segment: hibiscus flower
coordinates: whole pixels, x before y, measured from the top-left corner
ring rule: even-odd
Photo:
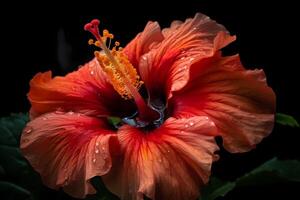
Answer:
[[[239,55],[222,57],[221,49],[236,39],[224,27],[203,14],[199,13],[183,22],[174,20],[170,27],[161,30],[157,22],[148,22],[143,32],[139,33],[123,50],[117,41],[113,48],[109,48],[113,35],[106,30],[101,35],[98,28],[99,20],[93,20],[84,27],[95,36],[96,40],[90,40],[89,43],[99,47],[101,51],[95,51],[95,58],[77,70],[63,77],[52,77],[51,72],[39,73],[31,80],[28,97],[31,103],[31,120],[24,129],[21,139],[21,150],[31,164],[41,175],[43,182],[52,189],[62,189],[72,196],[81,198],[96,192],[90,182],[93,177],[100,176],[109,190],[125,200],[149,198],[162,200],[171,199],[185,200],[196,199],[199,195],[201,186],[208,182],[212,163],[218,158],[216,154],[218,147],[215,141],[215,136],[222,136],[224,148],[230,152],[245,152],[250,150],[272,131],[274,120],[275,96],[271,88],[267,86],[264,70],[247,70],[242,66]]]

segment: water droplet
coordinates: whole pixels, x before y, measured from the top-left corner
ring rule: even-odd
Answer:
[[[181,130],[180,133],[183,134],[185,132]]]
[[[102,150],[105,150],[105,147],[102,147]]]
[[[142,56],[142,59],[146,61],[147,59],[147,57],[146,56]]]
[[[207,120],[210,118],[206,117],[204,118]]]
[[[30,127],[26,127],[24,131],[26,134],[30,134],[31,133],[33,129]]]
[[[192,61],[196,58],[191,57],[189,60]]]
[[[96,158],[94,158],[93,161],[94,164],[96,162]]]
[[[56,109],[55,114],[64,114],[64,112],[60,110],[57,110]]]
[[[94,75],[94,71],[92,69],[90,72],[91,75]]]
[[[99,152],[98,148],[97,150],[96,148],[95,153],[98,154]]]
[[[210,125],[213,126],[215,125],[214,122],[210,122]]]
[[[187,66],[186,65],[182,67],[181,66],[180,71],[183,71],[187,69]]]
[[[99,142],[96,142],[96,146],[99,146]]]
[[[168,153],[170,153],[170,150],[167,150]]]
[[[191,120],[189,123],[190,126],[193,126],[194,124],[193,120],[192,122]]]
[[[26,143],[30,140],[27,139],[23,139],[23,142]]]
[[[106,156],[108,155],[104,153],[103,155],[102,155],[104,160],[106,160],[108,156]]]
[[[186,129],[188,127],[190,126],[187,124],[185,124]]]
[[[69,111],[68,113],[69,115],[73,115],[75,113],[73,111]]]

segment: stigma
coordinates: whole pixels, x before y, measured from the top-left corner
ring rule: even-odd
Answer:
[[[105,73],[108,79],[115,90],[119,93],[122,98],[127,99],[132,99],[143,83],[140,79],[139,75],[134,67],[130,62],[127,57],[123,52],[118,41],[115,42],[113,47],[111,49],[111,43],[114,36],[106,29],[103,30],[101,35],[98,27],[101,21],[95,19],[88,23],[84,27],[85,30],[91,32],[94,36],[96,40],[91,39],[87,42],[91,45],[94,45],[100,49],[100,51],[95,51],[94,53],[97,60],[102,69]]]

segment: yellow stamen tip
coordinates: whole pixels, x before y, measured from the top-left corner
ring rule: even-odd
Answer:
[[[109,34],[108,36],[111,40],[112,38],[113,40],[114,36],[113,34]]]
[[[143,83],[140,78],[136,70],[130,62],[127,57],[122,51],[121,46],[119,48],[120,42],[116,41],[115,46],[111,49],[105,45],[109,37],[109,47],[111,40],[115,37],[106,29],[103,30],[103,36],[100,35],[97,28],[97,35],[96,33],[97,42],[91,39],[87,42],[91,45],[92,44],[102,49],[104,51],[95,51],[94,54],[98,61],[98,62],[102,69],[106,74],[108,79],[114,88],[120,95],[123,99],[132,99],[134,94],[136,96],[136,92],[132,92],[134,88],[139,89]]]
[[[88,42],[89,46],[90,45],[94,44],[94,40],[93,39],[89,39]]]
[[[101,43],[98,41],[97,40],[94,44],[96,45],[94,46],[101,47]]]

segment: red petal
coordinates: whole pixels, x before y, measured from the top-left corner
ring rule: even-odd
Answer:
[[[28,123],[22,134],[21,141],[21,149],[24,156],[28,159],[31,164],[41,175],[43,182],[51,188],[56,189],[63,187],[64,191],[74,197],[83,198],[87,194],[95,193],[95,190],[88,181],[95,176],[101,176],[107,173],[110,169],[112,164],[111,159],[111,153],[118,153],[118,140],[115,133],[109,129],[104,122],[99,119],[87,117],[76,113],[70,113],[60,114],[50,113],[36,118],[32,121]]]
[[[195,117],[187,119],[181,119],[169,118],[160,128],[148,133],[129,126],[123,126],[118,133],[121,149],[124,154],[118,163],[114,164],[111,172],[107,175],[103,176],[104,181],[111,191],[117,194],[123,199],[130,199],[143,200],[144,195],[152,199],[161,199],[184,200],[196,199],[199,194],[199,190],[200,186],[207,182],[210,172],[212,162],[215,157],[214,152],[218,149],[215,143],[214,138],[216,131],[214,123],[205,117]]]
[[[241,64],[238,56],[227,57],[223,58],[218,55],[212,58],[194,65],[191,71],[193,75],[185,89],[174,94],[172,102],[173,111],[173,115],[179,117],[184,117],[198,115],[205,115],[210,117],[214,122],[223,138],[225,148],[232,152],[245,152],[251,149],[272,131],[274,122],[275,104],[275,95],[271,88],[266,85],[266,78],[263,70],[245,70]]]
[[[31,112],[34,117],[44,113],[54,111],[58,109],[68,111],[70,110],[90,115],[110,115],[125,114],[128,109],[132,108],[132,105],[122,99],[115,91],[111,85],[106,79],[104,73],[96,60],[94,59],[82,67],[77,71],[71,73],[64,77],[59,77],[51,78],[51,72],[39,73],[30,81],[30,89],[28,97],[32,105]]]
[[[136,36],[124,49],[124,52],[128,57],[131,63],[136,67],[137,67],[139,62],[142,55],[146,53],[158,43],[162,41],[164,37],[161,33],[160,25],[156,22],[148,22],[146,26],[143,31]]]
[[[213,56],[216,51],[233,41],[236,37],[231,37],[224,27],[203,14],[197,13],[193,19],[188,19],[183,23],[177,21],[173,22],[170,29],[164,29],[163,32],[165,39],[155,48],[154,48],[148,53],[142,56],[139,65],[139,69],[141,77],[150,93],[150,96],[163,96],[170,97],[172,91],[180,90],[189,80],[189,67],[196,61],[204,58]],[[151,77],[155,74],[155,80]]]

